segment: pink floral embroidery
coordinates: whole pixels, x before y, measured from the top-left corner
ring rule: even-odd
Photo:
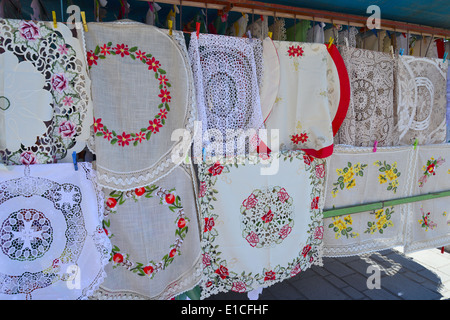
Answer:
[[[325,167],[323,163],[316,166],[316,168],[315,173],[317,178],[324,178],[325,174]]]
[[[288,193],[286,192],[285,188],[282,188],[278,193],[278,199],[283,203],[289,199],[290,197]]]
[[[259,243],[259,239],[258,235],[254,232],[252,230],[252,232],[248,234],[246,238],[245,238],[250,245],[250,246],[254,247]]]
[[[58,46],[58,50],[60,53],[61,54],[67,54],[68,52],[68,47],[67,49],[66,44],[62,44]]]
[[[320,227],[316,227],[314,233],[314,239],[323,239],[324,229],[324,227],[322,226],[318,226]]]
[[[68,120],[67,121],[63,121],[60,125],[58,130],[59,130],[60,135],[64,138],[69,138],[73,137],[76,133],[76,125],[72,122]]]
[[[218,162],[217,162],[207,170],[214,176],[219,175],[223,172],[221,171],[225,168]]]
[[[313,157],[309,155],[305,155],[303,156],[304,162],[305,164],[309,166],[314,161],[314,157]]]
[[[40,38],[41,37],[39,27],[32,21],[21,21],[19,28],[19,32],[22,37],[29,41],[34,41]]]
[[[258,200],[253,193],[248,197],[248,198],[244,200],[242,204],[247,210],[251,208],[255,207],[256,203],[257,205]]]
[[[303,257],[306,257],[308,253],[309,253],[312,248],[310,245],[306,245],[302,250],[302,253]]]
[[[207,189],[206,184],[203,180],[202,182],[200,182],[199,190],[199,194],[198,197],[200,197],[200,198],[205,196]]]
[[[273,214],[271,209],[269,209],[269,210],[261,219],[266,223],[268,223],[272,221],[274,216],[274,214]]]
[[[264,281],[266,281],[275,280],[276,278],[276,273],[274,271],[270,270],[270,271],[265,272],[265,276]]]
[[[281,228],[279,232],[280,238],[284,239],[291,233],[292,229],[292,227],[291,227],[287,224],[285,225]]]
[[[244,282],[240,281],[236,282],[234,282],[232,286],[231,291],[238,292],[238,293],[242,293],[246,292],[246,286]]]
[[[202,256],[202,262],[204,267],[210,266],[211,264],[211,260],[210,256],[206,253],[205,252]]]
[[[229,275],[228,269],[222,265],[220,265],[218,269],[215,270],[215,273],[219,275],[221,279],[226,279]]]
[[[215,224],[214,219],[215,218],[205,218],[204,232],[206,232],[211,231]]]
[[[295,276],[303,270],[301,270],[301,266],[302,265],[298,264],[291,270],[290,275],[292,277],[294,277]]]
[[[68,96],[67,96],[63,98],[63,102],[64,106],[70,106],[74,103],[72,97]]]
[[[317,209],[318,209],[319,197],[315,197],[312,201],[311,204],[311,208],[312,210]]]
[[[68,84],[68,82],[64,74],[62,73],[60,74],[53,74],[51,78],[51,84],[53,89],[59,91],[57,92],[61,92],[63,91],[67,88]]]
[[[24,151],[20,156],[20,162],[24,165],[30,165],[38,163],[36,157],[34,153],[30,151]]]

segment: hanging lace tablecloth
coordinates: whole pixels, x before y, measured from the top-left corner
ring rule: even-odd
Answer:
[[[346,117],[341,126],[336,137],[335,143],[357,146],[373,146],[376,139],[378,146],[392,146],[394,138],[394,121],[393,116],[394,108],[393,104],[394,100],[394,60],[390,54],[361,49],[346,47],[344,46],[339,49],[346,66],[350,80],[351,91],[350,104]]]
[[[447,133],[447,142],[450,142],[450,68],[448,69],[447,78],[447,104],[446,115]]]
[[[90,81],[88,77],[84,47],[83,30],[74,28],[79,37],[73,37],[71,29],[59,22],[56,29],[51,22],[37,22],[21,20],[0,19],[1,40],[0,45],[0,154],[0,162],[9,165],[44,163],[52,163],[58,161],[72,161],[71,153],[83,150],[89,137],[92,120],[92,107],[90,89]]]
[[[169,299],[191,289],[200,281],[201,271],[201,256],[196,201],[193,185],[192,167],[182,164],[171,173],[154,184],[124,192],[105,190],[106,200],[106,210],[104,224],[113,246],[109,264],[106,269],[107,277],[93,297],[97,299]]]
[[[444,64],[442,59],[422,58],[404,55],[398,57],[398,69],[396,81],[396,88],[395,99],[396,97],[395,123],[397,130],[394,145],[405,144],[412,145],[417,137],[418,144],[432,144],[445,142],[446,134],[446,125],[445,121],[446,111],[446,85],[448,66],[448,60]]]
[[[212,164],[203,163],[199,168],[201,218],[202,258],[203,265],[202,298],[221,292],[233,291],[241,293],[268,286],[294,276],[315,264],[322,265],[321,253],[323,230],[322,219],[323,197],[323,188],[326,166],[325,160],[311,158],[300,151],[293,151],[288,153],[272,153],[271,160],[260,162],[260,157],[250,157],[245,163],[235,158],[227,163],[216,162]]]
[[[260,18],[251,23],[248,27],[248,29],[251,33],[252,38],[257,38],[261,40],[265,39],[268,35],[269,28],[268,25],[268,16],[262,16],[261,14]]]
[[[108,261],[111,244],[102,227],[104,197],[96,181],[96,176],[90,163],[78,163],[78,171],[74,171],[74,165],[65,163],[27,166],[13,166],[1,169],[0,174],[0,295],[1,299],[34,299],[57,300],[85,299],[92,295],[106,276],[104,268]]]
[[[409,204],[408,210],[410,215],[406,228],[406,235],[405,252],[411,252],[425,249],[441,247],[450,244],[450,197],[443,197],[435,199],[417,202]],[[412,191],[414,195],[423,195],[436,192],[446,191],[450,190],[450,144],[441,144],[439,145],[421,146],[417,147],[417,155]]]
[[[168,36],[168,30],[161,30],[155,27],[133,22],[118,22],[114,23],[91,23],[86,38],[88,53],[88,61],[93,87],[94,114],[95,120],[93,125],[95,138],[88,146],[95,152],[100,185],[115,190],[127,190],[147,185],[170,173],[185,157],[177,155],[181,147],[185,152],[190,145],[193,127],[195,98],[191,71],[183,35],[180,31],[174,31],[172,36]],[[183,130],[179,135],[177,129]]]
[[[325,210],[375,202],[405,197],[410,195],[412,177],[411,172],[413,157],[412,147],[387,148],[378,148],[375,154],[371,148],[357,148],[337,147],[329,162],[329,170],[327,174],[327,184],[325,202]],[[343,215],[324,219],[324,256],[341,256],[354,255],[381,250],[404,244],[404,234],[403,227],[406,221],[407,208],[404,204],[392,207],[387,207],[365,212]]]
[[[199,119],[202,123],[203,142],[196,139],[195,143],[204,146],[208,155],[214,155],[214,150],[216,156],[240,154],[242,152],[234,146],[242,147],[234,137],[240,137],[239,130],[245,133],[249,130],[257,130],[263,127],[259,91],[262,75],[262,42],[258,39],[241,38],[218,35],[200,34],[198,40],[195,33],[192,33],[189,48],[189,52],[193,71],[197,97],[197,107]],[[248,135],[253,137],[255,133]]]
[[[265,74],[267,68],[280,70],[279,83],[275,82],[262,87],[276,97],[265,124],[270,134],[275,134],[269,130],[279,130],[279,137],[280,149],[302,149],[312,156],[322,158],[330,156],[333,151],[333,138],[345,117],[349,105],[350,89],[347,71],[337,48],[333,45],[329,48],[323,44],[317,44],[275,41],[271,42],[264,41],[264,51],[271,43],[275,48],[277,55],[272,55],[270,60],[264,60]],[[266,91],[261,94],[268,96]],[[266,105],[263,110],[267,110]]]

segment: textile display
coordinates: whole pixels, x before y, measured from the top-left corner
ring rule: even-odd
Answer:
[[[330,156],[333,151],[333,139],[346,115],[350,99],[350,88],[348,75],[343,61],[335,45],[331,45],[277,41],[265,42],[264,51],[271,43],[275,48],[277,55],[272,55],[270,60],[264,60],[265,70],[279,68],[280,72],[279,79],[279,84],[275,82],[270,85],[263,87],[275,96],[275,102],[272,107],[271,113],[265,122],[266,128],[273,134],[270,130],[279,129],[279,135],[280,150],[289,149],[301,149],[314,157],[323,158]],[[267,97],[267,93],[261,92]]]
[[[394,60],[390,54],[368,50],[343,46],[339,49],[349,75],[351,91],[349,108],[346,116],[337,134],[335,142],[341,144],[366,147],[374,145],[374,141],[378,141],[378,146],[392,146],[394,139],[394,121],[393,117],[394,103]]]
[[[248,27],[248,29],[251,33],[252,38],[257,38],[261,40],[264,40],[268,35],[269,30],[268,21],[268,16],[262,16],[261,14],[260,18],[251,23]]]
[[[183,34],[178,31],[173,31],[172,36],[168,36],[168,31],[140,23],[123,21],[112,23],[90,23],[86,38],[88,61],[92,83],[92,94],[95,105],[94,112],[93,138],[89,146],[95,154],[100,185],[115,190],[127,190],[148,185],[171,172],[185,158],[172,156],[182,149],[186,150],[192,140],[193,123],[195,118],[195,97],[190,66]],[[173,136],[177,129],[184,129],[187,139],[180,139],[177,135]]]
[[[90,163],[78,163],[78,171],[74,171],[74,164],[63,163],[39,165],[2,167],[0,173],[0,245],[1,249],[0,260],[0,299],[12,299],[59,300],[86,299],[92,295],[106,276],[104,268],[108,261],[111,244],[102,227],[104,207],[104,196],[96,180],[96,174]]]
[[[448,69],[447,78],[447,103],[446,116],[447,132],[447,136],[446,141],[449,142],[450,142],[450,68]]]
[[[267,287],[281,281],[294,276],[314,264],[322,265],[322,247],[323,227],[322,222],[323,192],[326,164],[325,159],[315,159],[307,155],[302,151],[291,151],[283,153],[272,153],[270,159],[262,161],[259,156],[250,156],[243,161],[236,158],[211,163],[205,162],[199,165],[201,238],[203,270],[202,287],[202,299],[216,293],[231,291],[243,293],[262,287]]]
[[[1,83],[0,102],[0,162],[9,165],[20,165],[52,163],[66,160],[71,161],[71,155],[73,151],[79,152],[83,150],[89,137],[92,120],[92,107],[90,86],[84,49],[83,29],[70,29],[62,23],[58,23],[55,29],[52,23],[9,19],[0,19],[0,30],[2,37],[0,44],[0,79]]]
[[[396,108],[394,111],[396,130],[396,139],[393,145],[412,145],[417,138],[419,144],[432,144],[445,142],[446,134],[446,124],[445,120],[446,112],[446,85],[448,66],[448,60],[444,63],[442,59],[422,58],[411,56],[402,55],[398,57],[398,68],[397,72],[395,97],[397,100],[395,104]]]
[[[240,130],[244,133],[251,128],[257,133],[259,129],[264,127],[261,109],[259,90],[262,79],[262,41],[257,39],[240,38],[220,35],[200,34],[198,39],[195,32],[191,36],[189,51],[192,66],[197,97],[197,110],[199,119],[202,124],[202,141],[198,143],[203,145],[208,155],[219,156],[240,154],[246,152],[235,148],[246,147],[239,144]],[[230,134],[235,134],[236,140]],[[249,147],[256,147],[255,143]]]
[[[378,148],[376,153],[370,148],[354,148],[339,146],[329,160],[329,169],[327,173],[327,184],[324,210],[405,197],[410,195],[411,176],[410,171],[412,167],[413,156],[412,147]],[[404,234],[403,227],[406,221],[407,209],[406,205],[400,205],[366,212],[343,215],[324,219],[324,256],[342,256],[353,255],[391,248],[404,243]]]
[[[192,167],[183,163],[162,179],[153,184],[128,191],[105,190],[106,204],[104,227],[111,240],[112,248],[110,262],[106,268],[107,276],[100,288],[92,297],[96,299],[169,299],[191,289],[200,281],[201,269],[201,257],[196,197],[193,186]]]
[[[407,237],[405,247],[405,252],[411,252],[430,248],[434,248],[450,244],[450,202],[448,196],[443,198],[421,201],[409,204],[409,208],[410,216],[408,221],[406,233]],[[450,190],[450,144],[435,145],[421,146],[417,147],[417,158],[413,183],[413,194],[418,195]]]

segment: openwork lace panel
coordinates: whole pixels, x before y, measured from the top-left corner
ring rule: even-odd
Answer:
[[[340,47],[340,52],[345,63],[349,76],[351,89],[350,104],[346,117],[336,137],[335,143],[357,146],[373,146],[375,139],[379,146],[392,146],[394,138],[394,121],[393,117],[394,107],[394,59],[389,54],[362,49],[346,47]]]
[[[26,166],[12,166],[0,173],[0,299],[70,300],[89,298],[103,281],[106,275],[104,269],[108,261],[111,244],[102,226],[104,207],[104,196],[96,181],[96,175],[90,163],[78,163],[78,171],[74,170],[73,164],[64,163]]]
[[[191,71],[183,34],[174,30],[172,37],[168,35],[168,30],[162,30],[155,27],[126,21],[115,23],[92,23],[86,36],[86,41],[88,52],[88,61],[93,87],[94,114],[93,139],[89,146],[96,155],[100,185],[115,190],[127,190],[147,185],[161,178],[175,168],[185,158],[179,153],[188,149],[192,140],[193,123],[195,118],[195,98]]]
[[[322,220],[323,196],[326,162],[322,159],[313,159],[300,150],[283,153],[272,153],[270,161],[264,162],[257,156],[249,158],[241,162],[233,158],[229,161],[210,163],[203,162],[199,167],[199,192],[201,212],[201,237],[203,273],[201,285],[203,298],[222,292],[232,291],[241,293],[268,286],[292,277],[314,265],[322,265],[322,250],[323,228]],[[263,176],[260,170],[267,170],[271,173]]]
[[[197,107],[199,119],[202,123],[203,145],[209,148],[215,145],[221,154],[235,154],[240,151],[233,148],[226,153],[226,142],[234,142],[232,137],[227,139],[227,131],[236,133],[240,130],[258,129],[263,127],[259,91],[262,76],[262,44],[260,40],[217,35],[200,34],[198,40],[195,33],[192,33],[189,46],[189,50],[197,96]]]
[[[51,163],[59,161],[71,161],[71,152],[83,150],[89,137],[92,120],[92,108],[90,88],[90,81],[88,77],[84,48],[83,29],[71,29],[59,22],[56,28],[49,22],[38,22],[8,19],[0,19],[0,69],[0,162],[9,165],[44,163]]]
[[[93,297],[97,299],[170,299],[192,288],[200,281],[201,271],[201,258],[197,212],[197,204],[192,167],[182,163],[168,175],[155,183],[134,190],[124,191],[105,190],[106,197],[104,226],[113,246],[110,257],[110,263],[106,268],[107,277]]]
[[[397,99],[395,113],[396,137],[395,144],[413,144],[416,138],[419,144],[431,144],[444,142],[446,138],[446,108],[447,104],[446,93],[448,64],[448,60],[444,63],[442,59],[424,58],[403,55],[398,57],[398,68],[396,80],[396,87],[395,98]]]

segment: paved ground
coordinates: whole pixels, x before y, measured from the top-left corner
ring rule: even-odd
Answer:
[[[440,249],[425,250],[411,254],[405,255],[399,251],[392,249],[365,255],[341,258],[324,258],[324,267],[314,267],[290,279],[263,290],[258,300],[407,300],[445,300],[450,299],[450,254],[448,250],[442,254]],[[247,294],[240,294],[229,292],[210,297],[206,300],[249,300]],[[373,280],[374,271],[367,273],[368,267],[377,264],[380,271],[380,288],[369,289],[367,283],[374,285],[377,283]]]

